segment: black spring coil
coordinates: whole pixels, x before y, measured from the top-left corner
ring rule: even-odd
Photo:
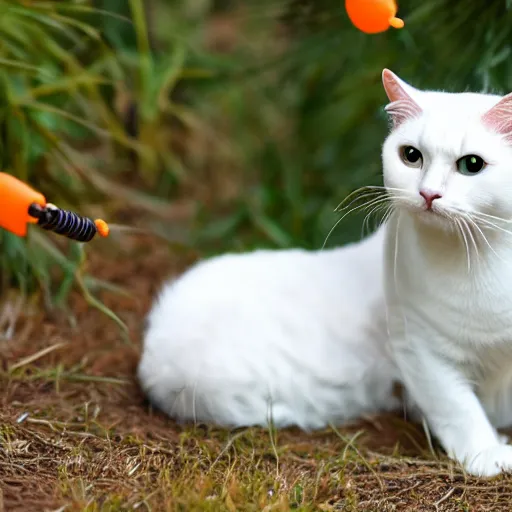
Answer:
[[[46,230],[52,231],[58,234],[65,236],[70,239],[82,242],[89,242],[97,234],[97,228],[93,220],[79,215],[73,212],[61,209],[54,206],[47,205],[46,209],[38,205],[33,203],[29,208],[29,215],[38,219],[37,225]]]

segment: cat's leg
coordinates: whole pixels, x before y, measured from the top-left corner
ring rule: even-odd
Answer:
[[[413,400],[418,404],[430,427],[450,457],[463,464],[468,473],[480,476],[493,476],[503,471],[512,471],[512,446],[503,445],[496,430],[491,424],[480,402],[467,379],[461,371],[433,352],[423,340],[409,336],[405,339],[393,339],[393,347],[397,364],[401,373],[402,381]]]

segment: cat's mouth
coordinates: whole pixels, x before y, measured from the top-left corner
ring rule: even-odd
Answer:
[[[425,201],[423,197],[417,197],[416,194],[404,194],[400,196],[397,194],[392,198],[395,208],[406,213],[423,224],[443,230],[453,231],[459,222],[466,222],[467,216],[462,208],[450,205],[445,198],[438,198],[433,201]]]
[[[400,201],[399,206],[421,222],[432,226],[436,226],[443,229],[453,229],[454,219],[453,221],[454,214],[441,203],[435,202],[429,205],[422,201],[412,201]]]
[[[424,216],[446,216],[447,214],[446,208],[445,208],[440,204],[436,202],[432,203],[426,203],[423,201],[412,200],[409,198],[399,198],[401,199],[395,202],[402,208],[406,210],[411,213]]]
[[[427,207],[423,205],[421,207],[417,208],[416,213],[422,218],[428,219],[437,218],[447,220],[448,215],[443,209],[436,206]]]
[[[444,231],[452,231],[456,228],[458,215],[452,210],[443,205],[435,203],[429,208],[424,205],[418,206],[415,210],[414,215],[423,224],[440,229]]]

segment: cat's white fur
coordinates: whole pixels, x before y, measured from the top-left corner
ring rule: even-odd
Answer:
[[[152,401],[174,418],[234,426],[255,425],[298,426],[307,429],[342,423],[366,413],[394,409],[399,405],[391,390],[396,379],[404,383],[411,406],[418,408],[450,456],[462,463],[471,474],[489,476],[512,469],[512,449],[497,434],[496,427],[512,425],[512,233],[508,219],[512,219],[512,110],[509,97],[469,93],[455,94],[416,90],[385,69],[382,80],[391,103],[387,108],[394,125],[383,147],[384,180],[395,210],[387,224],[359,243],[328,251],[259,251],[242,255],[229,254],[199,263],[175,281],[166,285],[150,314],[139,371],[140,382]],[[488,165],[479,175],[467,176],[457,172],[456,161],[467,154],[478,154]],[[423,164],[416,168],[405,165],[399,148],[411,144],[423,153]],[[427,212],[421,192],[441,195]]]
[[[139,373],[143,386],[153,401],[173,417],[233,426],[248,425],[268,425],[271,419],[276,427],[295,425],[307,429],[323,427],[330,422],[339,423],[380,408],[389,409],[397,404],[391,396],[393,366],[384,351],[386,334],[382,276],[383,230],[361,242],[344,248],[313,252],[302,250],[273,251],[263,250],[244,255],[230,254],[204,261],[164,288],[149,317],[149,327]]]

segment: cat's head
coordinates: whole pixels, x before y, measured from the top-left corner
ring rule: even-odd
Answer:
[[[392,129],[383,146],[384,183],[398,208],[407,210],[426,222],[445,227],[454,225],[453,219],[464,219],[469,222],[468,215],[482,227],[494,222],[493,218],[512,219],[512,94],[503,97],[492,95],[469,93],[449,93],[418,90],[404,82],[389,70],[384,70],[382,75],[384,88],[390,101],[386,108],[392,122]]]

